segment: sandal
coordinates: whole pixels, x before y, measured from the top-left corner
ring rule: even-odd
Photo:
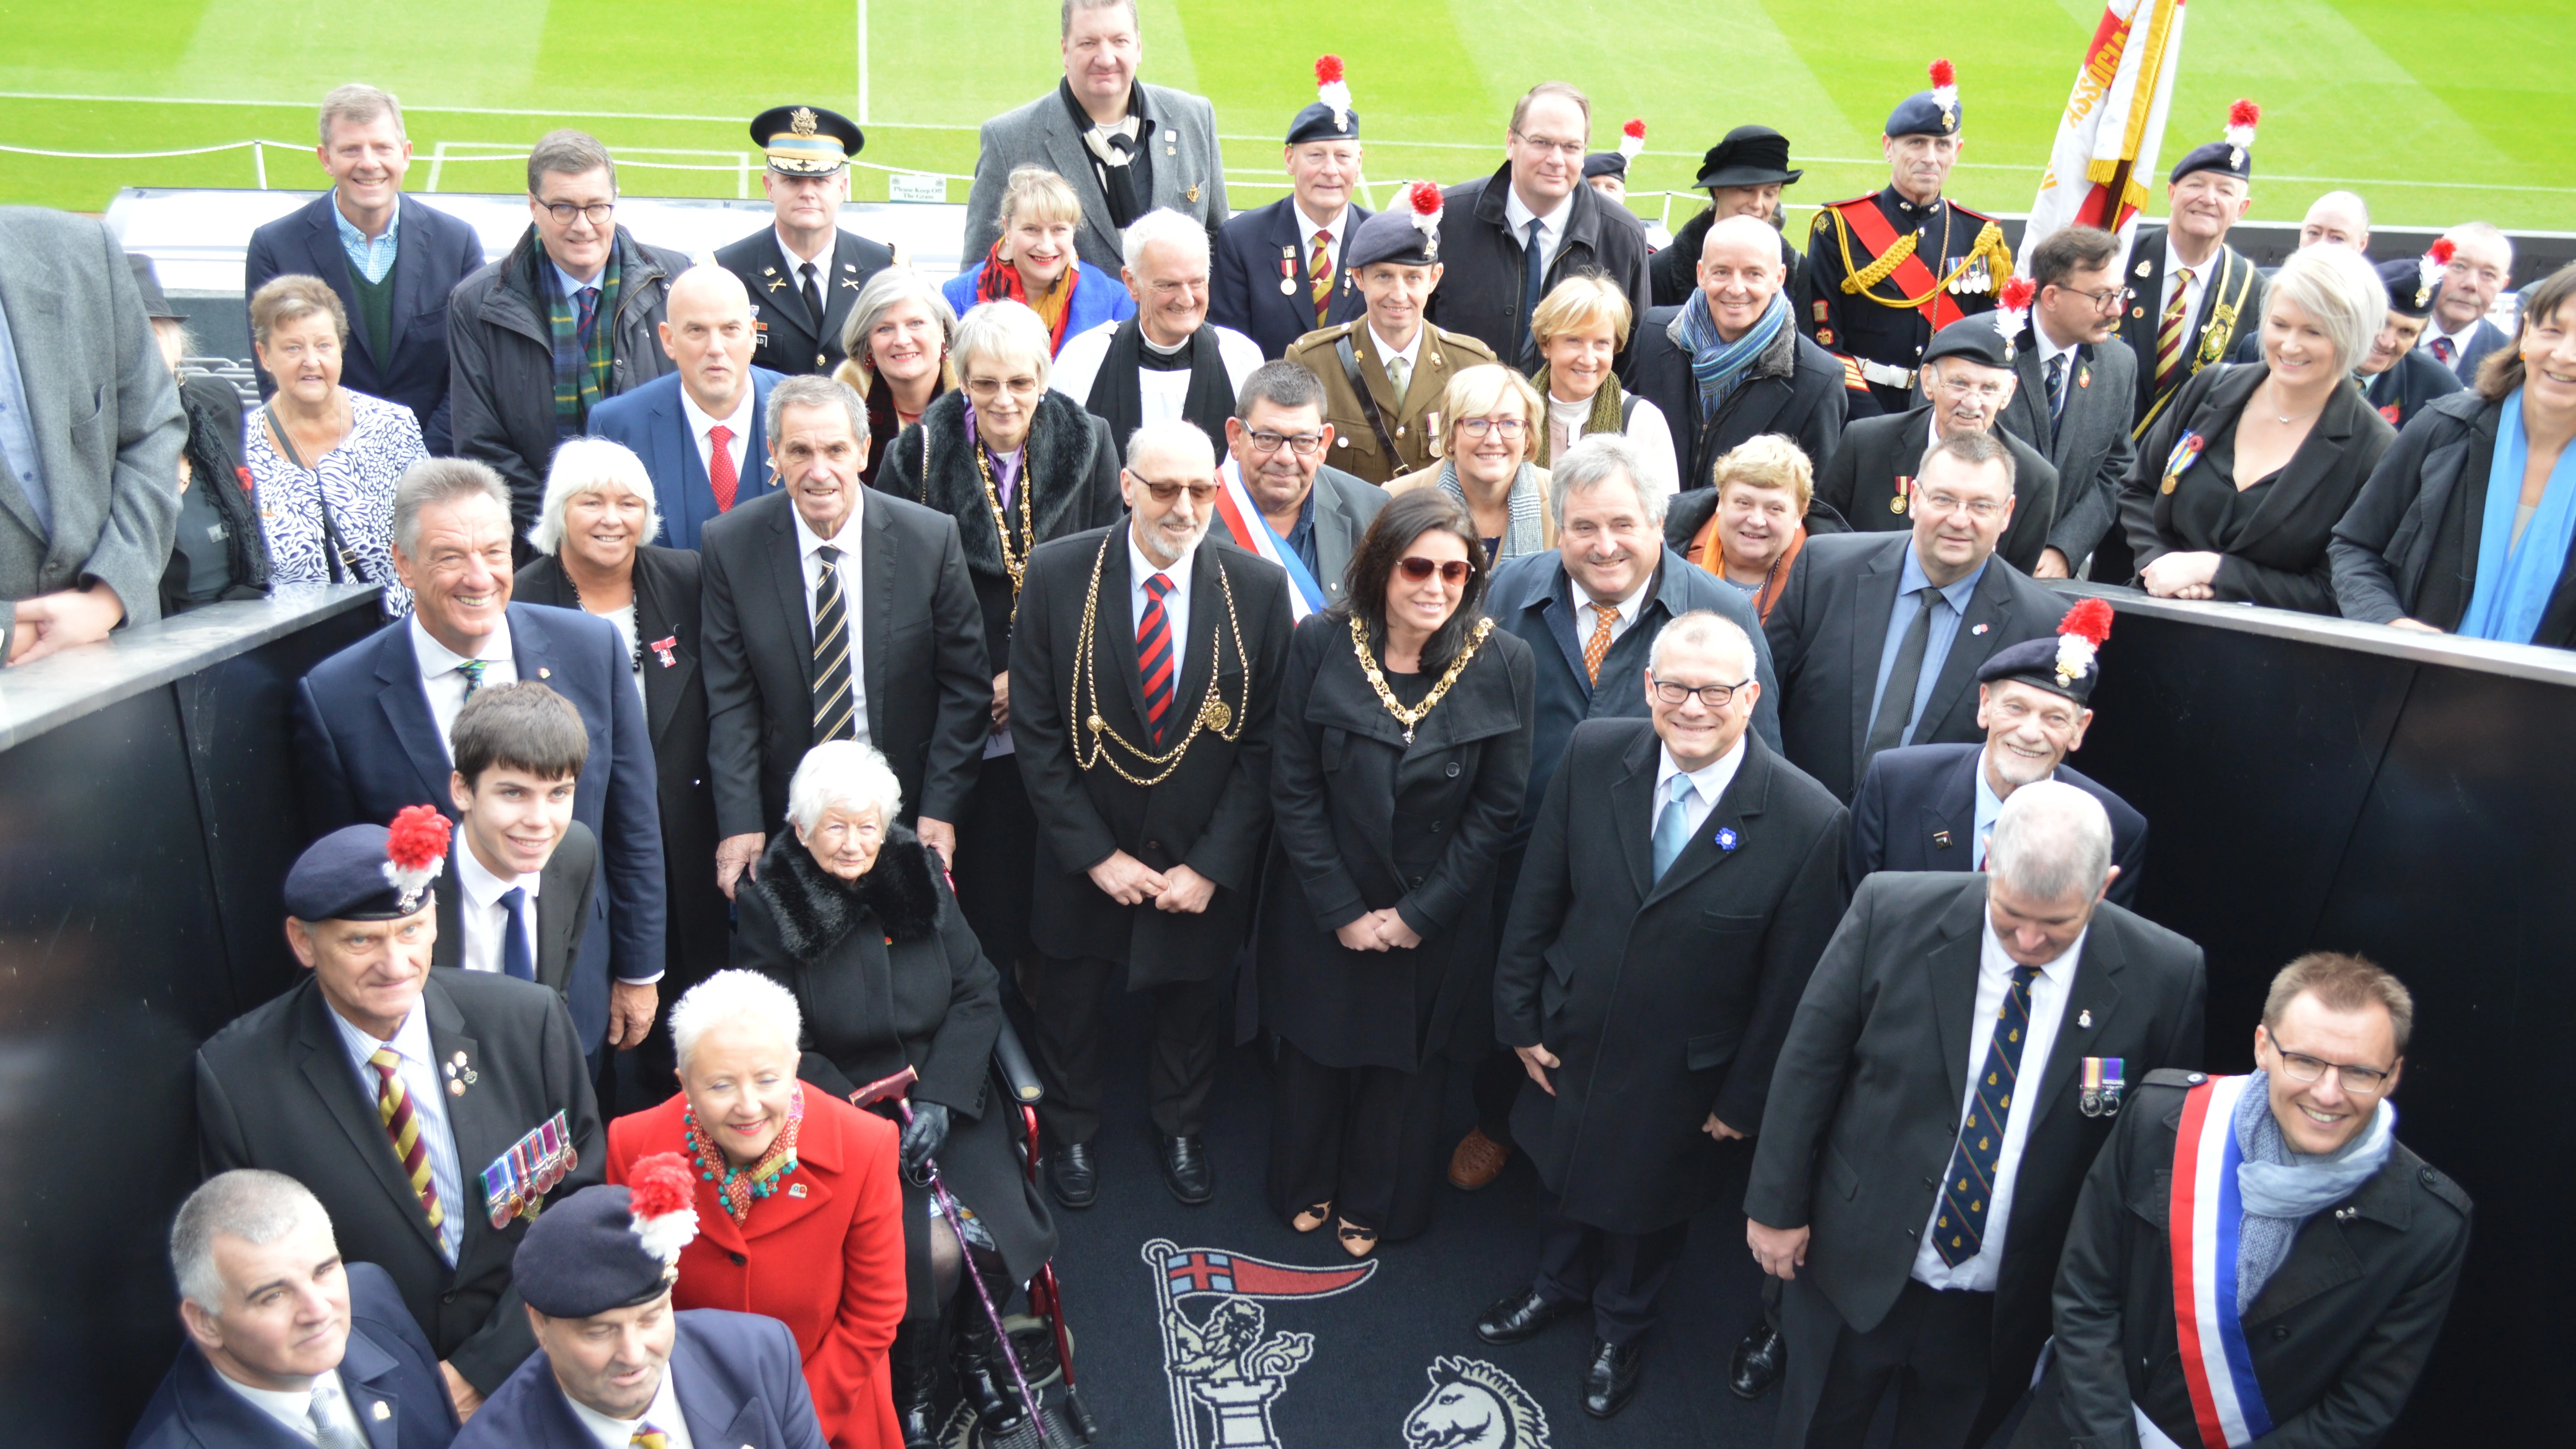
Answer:
[[[1332,1203],[1328,1200],[1306,1207],[1293,1216],[1290,1224],[1295,1232],[1302,1234],[1310,1234],[1322,1227],[1331,1215]]]
[[[1363,1228],[1341,1219],[1337,1231],[1337,1236],[1345,1252],[1354,1258],[1364,1258],[1372,1253],[1378,1242],[1378,1233],[1374,1230]]]

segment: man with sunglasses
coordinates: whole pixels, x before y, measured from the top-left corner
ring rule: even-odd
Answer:
[[[2027,324],[2015,339],[2013,366],[2019,382],[1998,419],[2001,431],[2028,444],[2055,467],[2059,480],[2056,515],[2031,574],[2040,578],[2069,578],[2113,531],[2118,491],[2136,456],[2129,426],[2137,363],[2133,350],[2116,333],[2128,295],[2118,276],[2118,242],[2111,233],[2092,227],[2070,225],[2048,235],[2023,258],[2037,291]]]
[[[1696,1214],[1730,1202],[1750,1159],[1745,1140],[1762,1132],[1774,1058],[1806,981],[1842,914],[1845,811],[1826,789],[1773,751],[1750,727],[1763,689],[1753,634],[1715,612],[1691,611],[1660,627],[1644,665],[1618,684],[1643,696],[1650,718],[1594,719],[1576,727],[1540,806],[1495,965],[1495,1031],[1526,1071],[1512,1123],[1541,1177],[1539,1267],[1532,1283],[1488,1307],[1475,1326],[1484,1342],[1504,1346],[1534,1337],[1557,1320],[1583,1311],[1593,1329],[1581,1376],[1585,1412],[1596,1419],[1618,1414],[1640,1385],[1643,1341]]]
[[[547,468],[559,442],[586,432],[590,411],[601,401],[671,372],[676,365],[662,350],[658,334],[671,281],[690,265],[684,253],[641,244],[614,220],[617,189],[614,160],[600,141],[579,131],[559,130],[540,138],[525,167],[531,225],[508,254],[457,283],[448,305],[451,428],[456,455],[484,463],[500,473],[512,495],[514,563],[533,557],[526,539],[540,512]]]
[[[2471,1202],[2461,1187],[2394,1139],[2393,1103],[2414,1018],[2410,992],[2391,973],[2360,957],[2321,951],[2296,959],[2274,978],[2254,1040],[2255,1073],[2234,1079],[2168,1070],[2144,1075],[2086,1178],[2056,1275],[2053,1365],[2037,1387],[2013,1449],[2137,1442],[2146,1449],[2202,1444],[2213,1420],[2229,1442],[2376,1444],[2400,1414],[2439,1334],[2469,1246]],[[2188,1301],[2194,1331],[2186,1336],[2179,1304]],[[2194,1254],[2176,1255],[2176,1238],[2194,1243]]]
[[[1283,360],[1263,364],[1248,376],[1236,400],[1236,415],[1226,422],[1227,453],[1220,476],[1236,506],[1219,514],[1235,544],[1281,564],[1290,574],[1292,615],[1297,618],[1340,601],[1345,595],[1345,574],[1359,539],[1389,498],[1384,490],[1326,463],[1335,430],[1323,417],[1324,395],[1321,381],[1303,367]]]

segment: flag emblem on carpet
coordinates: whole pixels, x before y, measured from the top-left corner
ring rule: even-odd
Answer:
[[[1313,1299],[1346,1293],[1368,1282],[1380,1266],[1375,1261],[1323,1269],[1275,1263],[1218,1248],[1185,1247],[1159,1237],[1144,1244],[1139,1253],[1156,1277],[1161,1334],[1176,1444],[1181,1449],[1280,1449],[1270,1409],[1314,1351],[1314,1334],[1270,1328],[1264,1303]]]

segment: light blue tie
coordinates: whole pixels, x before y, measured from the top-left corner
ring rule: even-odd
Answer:
[[[1654,876],[1659,881],[1687,844],[1690,832],[1689,804],[1697,795],[1692,779],[1686,773],[1673,776],[1668,801],[1656,824],[1652,840]]]

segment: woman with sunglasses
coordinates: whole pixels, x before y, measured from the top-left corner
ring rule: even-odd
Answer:
[[[1498,363],[1463,368],[1447,383],[1438,424],[1445,427],[1439,464],[1397,477],[1385,486],[1392,497],[1434,488],[1466,506],[1486,564],[1556,548],[1555,526],[1549,503],[1549,473],[1531,462],[1540,447],[1544,413],[1539,393],[1519,371]]]
[[[1529,769],[1534,669],[1529,647],[1482,616],[1488,552],[1467,507],[1435,487],[1393,499],[1371,523],[1347,569],[1345,600],[1300,622],[1286,663],[1273,749],[1274,834],[1255,935],[1264,1026],[1278,1036],[1267,1191],[1271,1206],[1301,1234],[1333,1222],[1345,1252],[1366,1257],[1381,1239],[1411,1238],[1427,1227],[1442,1171],[1443,1053],[1463,1002],[1480,998],[1495,953],[1493,895],[1496,861],[1518,817]]]

